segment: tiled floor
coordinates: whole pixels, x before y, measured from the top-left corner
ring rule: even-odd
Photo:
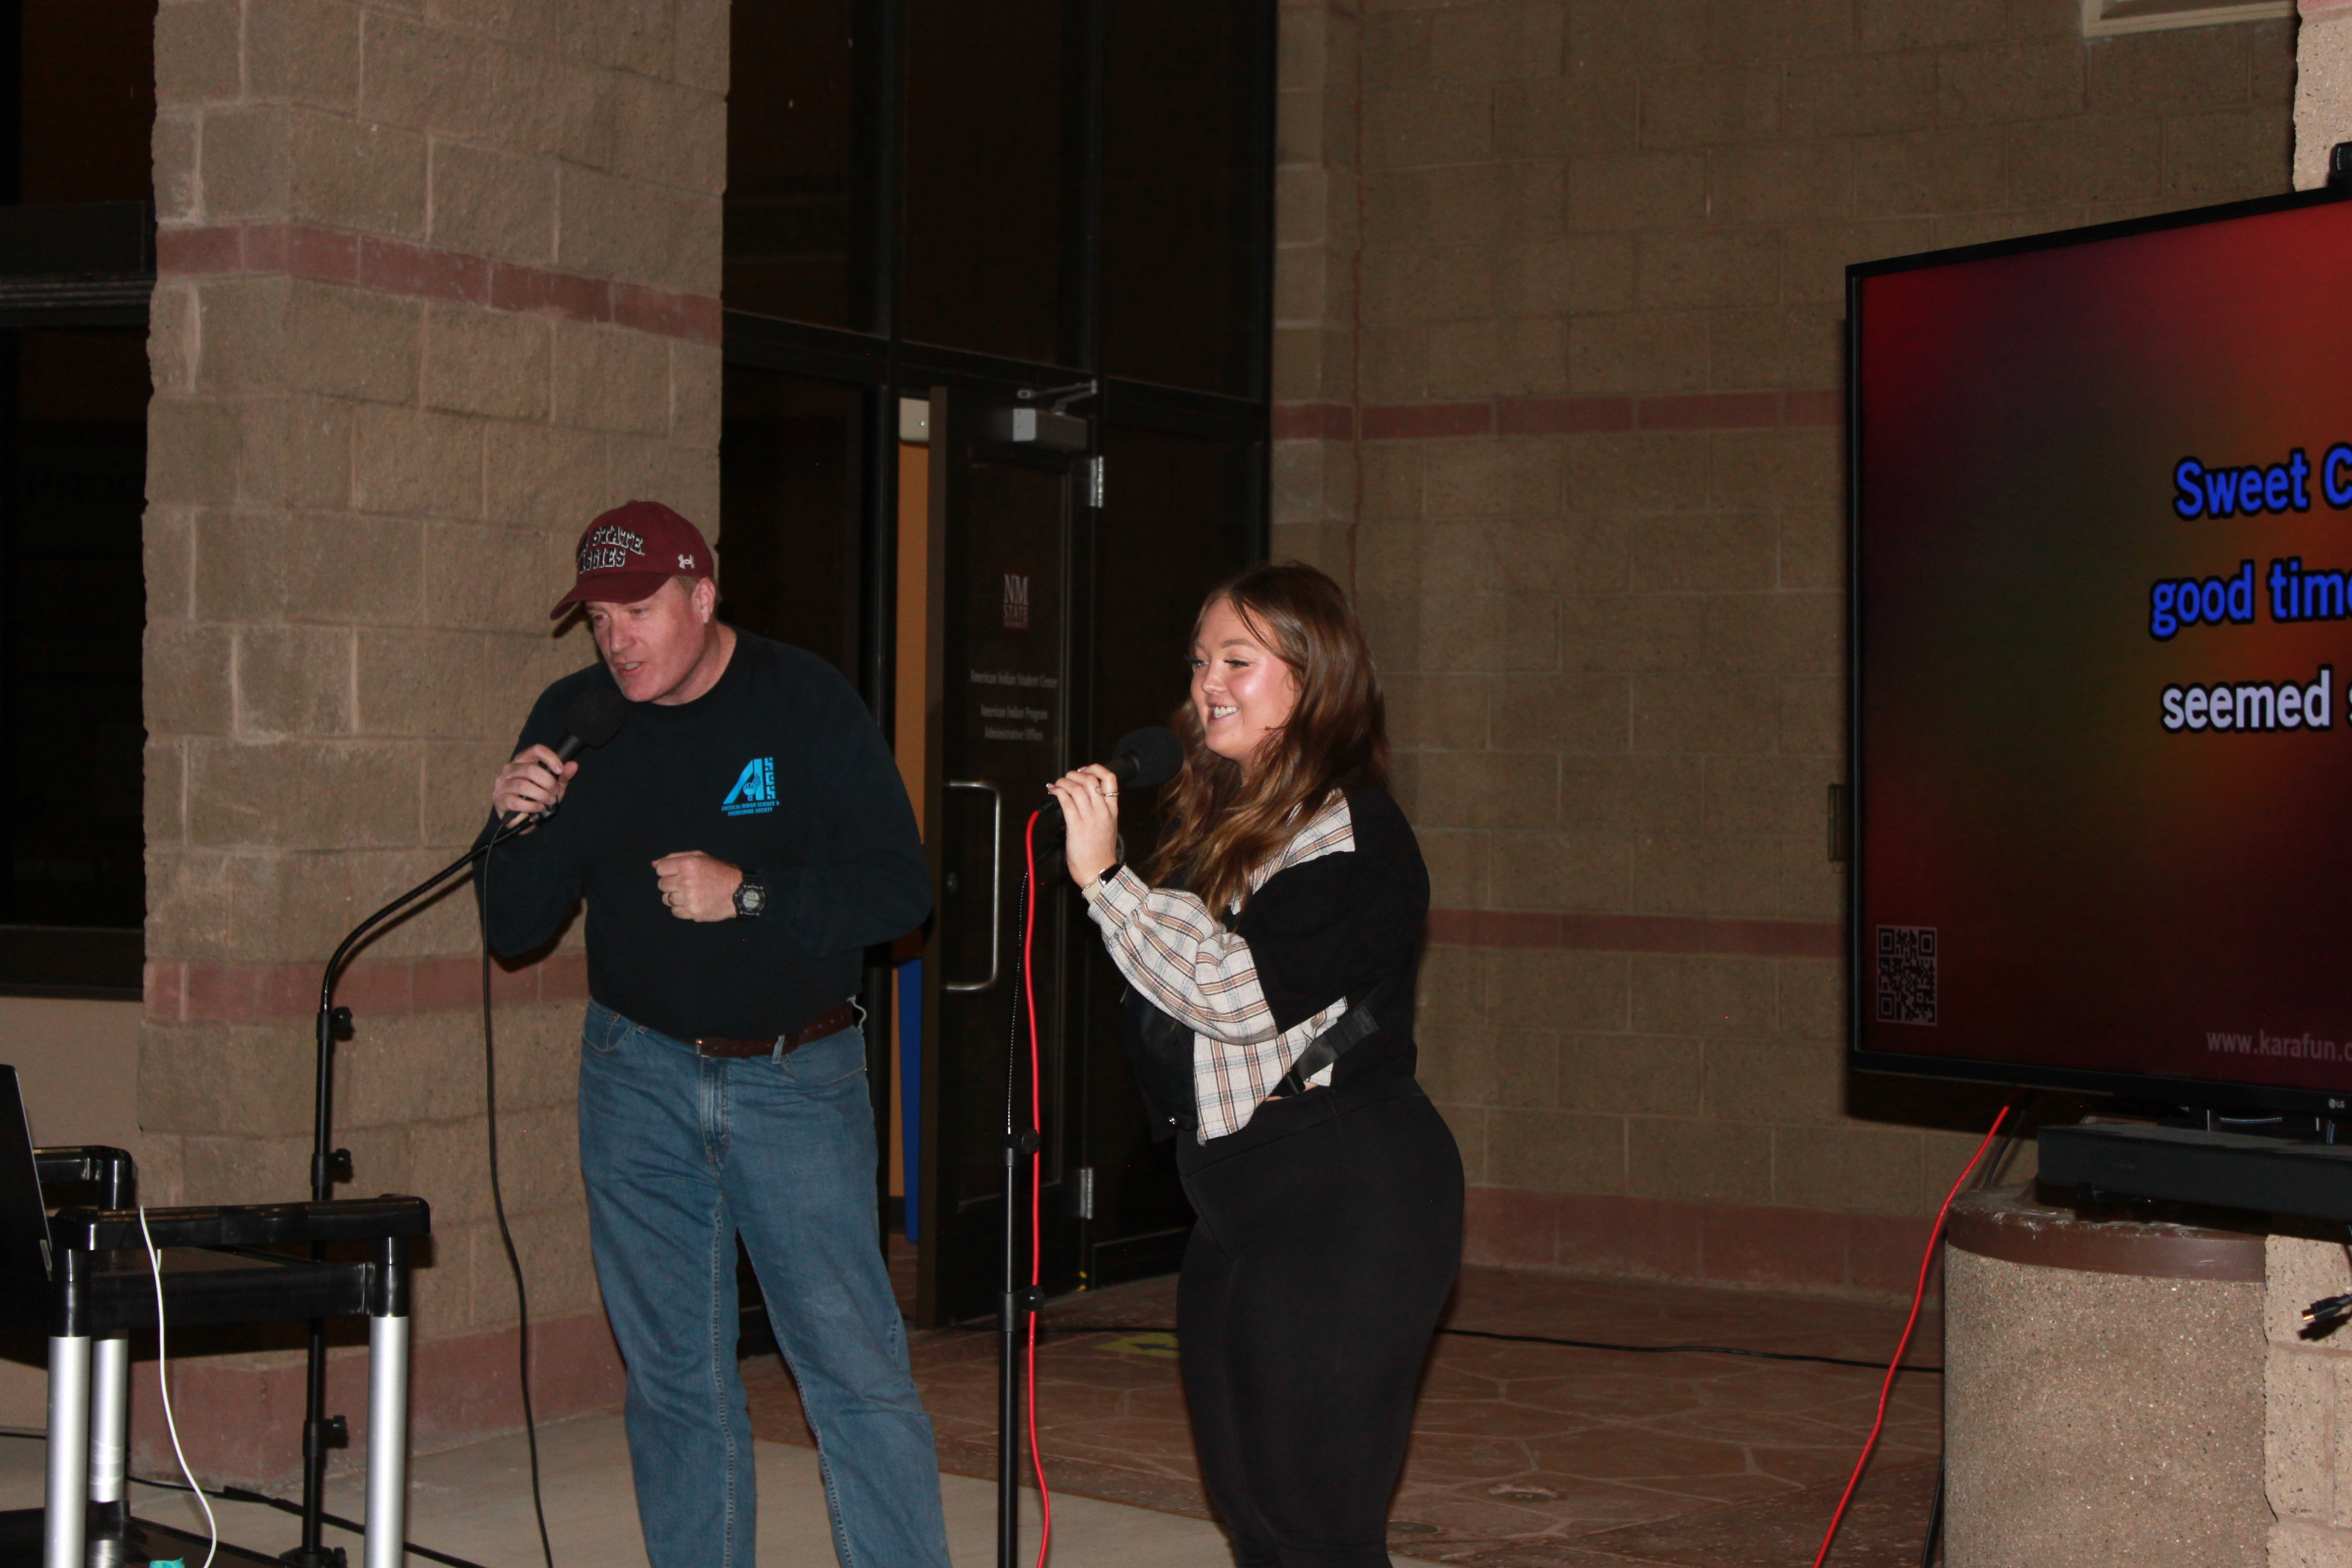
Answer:
[[[536,1568],[541,1555],[530,1506],[524,1440],[516,1434],[416,1459],[410,1472],[408,1535],[410,1542],[491,1568]],[[607,1413],[550,1425],[539,1432],[551,1543],[557,1568],[646,1568],[621,1418]],[[1230,1568],[1223,1535],[1206,1522],[1067,1496],[1057,1502],[1052,1568]],[[815,1455],[804,1447],[754,1444],[758,1494],[757,1561],[761,1568],[837,1568]],[[948,1475],[940,1482],[952,1561],[961,1568],[990,1568],[995,1562],[995,1489],[985,1481]],[[299,1521],[256,1504],[220,1502],[215,1507],[222,1539],[266,1559],[297,1541]],[[44,1498],[43,1442],[0,1440],[0,1510],[39,1507]],[[207,1527],[185,1494],[141,1485],[131,1494],[139,1519],[194,1533],[188,1568],[200,1568]],[[363,1511],[361,1472],[331,1476],[328,1510],[353,1520]],[[330,1527],[325,1539],[360,1563],[362,1541],[357,1533]],[[1023,1540],[1033,1550],[1040,1533],[1034,1509],[1025,1514]],[[10,1568],[38,1563],[37,1550],[0,1558]],[[406,1568],[432,1568],[429,1560],[411,1553]],[[224,1558],[215,1568],[236,1568],[239,1560]]]
[[[1423,1386],[1407,1470],[1391,1511],[1391,1545],[1400,1554],[1497,1568],[1778,1568],[1810,1561],[1873,1415],[1880,1373],[1866,1368],[1693,1353],[1640,1353],[1442,1335]],[[1059,1490],[1206,1518],[1188,1435],[1172,1334],[1126,1331],[1172,1324],[1173,1280],[1153,1280],[1067,1299],[1048,1308],[1039,1360],[1038,1426],[1049,1480]],[[1696,1288],[1573,1280],[1475,1268],[1466,1271],[1447,1321],[1451,1328],[1642,1345],[1696,1343],[1872,1360],[1892,1352],[1903,1318],[1895,1309]],[[1881,1447],[1831,1561],[1841,1568],[1906,1568],[1918,1561],[1940,1446],[1940,1378],[1919,1371],[1898,1379]],[[942,1469],[971,1477],[994,1475],[995,1338],[989,1333],[949,1331],[917,1335],[914,1364],[940,1434]],[[778,1369],[752,1380],[752,1420],[761,1437],[808,1444],[790,1381]],[[1908,1360],[1929,1368],[1940,1362],[1939,1325],[1926,1320]]]

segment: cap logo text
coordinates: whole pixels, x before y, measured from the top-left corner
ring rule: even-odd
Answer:
[[[582,573],[619,569],[627,566],[632,556],[643,558],[645,542],[643,536],[629,530],[608,524],[594,528],[582,543],[578,554],[578,570]]]

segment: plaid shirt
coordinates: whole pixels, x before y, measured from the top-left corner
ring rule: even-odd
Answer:
[[[1167,1014],[1192,1026],[1194,1089],[1201,1142],[1241,1130],[1309,1041],[1345,1015],[1349,1005],[1344,997],[1289,1029],[1277,1031],[1246,941],[1224,929],[1200,898],[1189,892],[1150,888],[1132,870],[1124,868],[1083,889],[1115,964],[1138,992]],[[1278,854],[1252,871],[1247,880],[1253,893],[1281,870],[1323,856],[1354,851],[1355,840],[1347,800],[1339,795],[1301,828]],[[1327,1067],[1310,1080],[1328,1086],[1331,1069]]]

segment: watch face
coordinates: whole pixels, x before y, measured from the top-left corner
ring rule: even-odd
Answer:
[[[765,898],[764,889],[760,883],[746,881],[739,886],[734,899],[739,913],[755,915],[763,911]]]

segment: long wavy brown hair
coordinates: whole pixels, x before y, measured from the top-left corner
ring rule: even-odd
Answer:
[[[1160,797],[1163,832],[1148,873],[1155,884],[1181,879],[1221,919],[1247,899],[1250,870],[1273,857],[1334,792],[1383,782],[1389,761],[1382,696],[1370,652],[1348,599],[1336,582],[1312,566],[1296,562],[1245,570],[1209,592],[1194,630],[1219,601],[1230,602],[1255,637],[1289,668],[1298,690],[1289,720],[1262,742],[1254,777],[1245,781],[1239,764],[1208,749],[1202,721],[1189,698],[1171,721],[1185,749],[1186,763]]]

